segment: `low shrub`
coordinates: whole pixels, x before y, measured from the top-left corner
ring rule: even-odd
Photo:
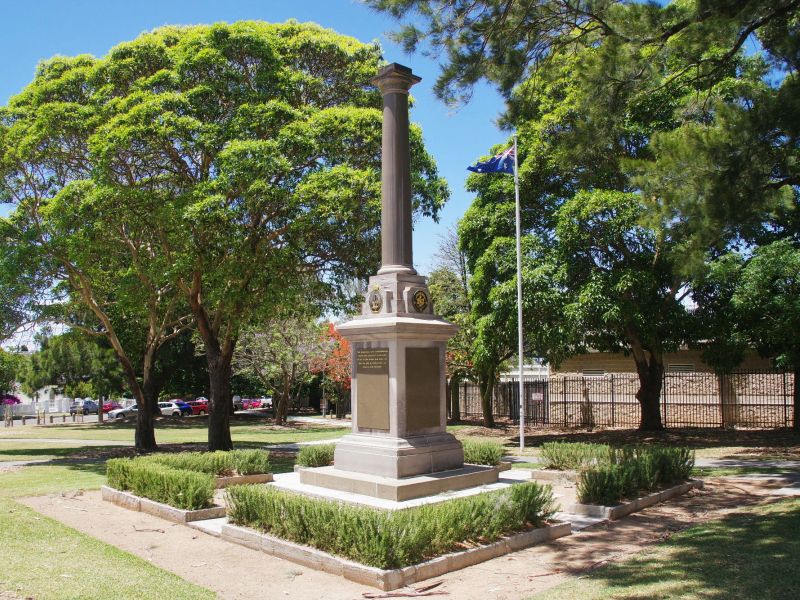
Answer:
[[[467,439],[462,442],[464,453],[464,463],[493,466],[499,464],[504,453],[504,449],[500,443],[489,440],[473,440]]]
[[[610,446],[602,444],[558,442],[548,442],[541,445],[541,454],[546,468],[560,470],[579,470],[594,465],[609,464]]]
[[[233,523],[258,529],[297,543],[304,544],[365,564],[384,569],[408,566],[457,549],[464,543],[490,543],[507,534],[539,526],[554,513],[554,506],[551,488],[534,482],[525,482],[505,489],[405,510],[385,511],[302,496],[263,486],[235,486],[226,491],[229,508],[228,518]]]
[[[311,445],[303,446],[298,453],[297,457],[296,464],[303,467],[320,467],[333,465],[335,444],[316,444]]]
[[[694,466],[694,451],[681,447],[643,446],[627,446],[609,450],[609,462],[582,470],[578,482],[577,491],[580,502],[608,505],[614,504],[643,490],[650,491],[675,484],[688,479]]]
[[[155,454],[139,458],[143,461],[161,464],[172,468],[211,474],[217,477],[230,476],[236,474],[245,475],[270,472],[269,452],[265,450],[253,449],[207,452],[185,452],[170,454]]]
[[[229,453],[231,456],[233,467],[236,473],[240,475],[246,475],[270,473],[272,469],[269,457],[269,452],[265,450],[255,449],[246,449],[242,450],[234,450]]]
[[[146,459],[150,457],[141,457],[131,459],[123,458],[107,460],[107,476],[109,485],[117,489],[129,491],[137,495],[181,509],[194,510],[211,506],[215,488],[214,478],[211,474],[174,468]]]
[[[160,464],[175,469],[206,473],[216,476],[228,476],[233,474],[233,466],[230,452],[217,451],[213,452],[190,452],[155,454],[141,457],[140,460],[146,462]]]

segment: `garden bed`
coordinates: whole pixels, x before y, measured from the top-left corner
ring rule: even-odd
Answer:
[[[107,461],[106,466],[109,487],[121,491],[181,510],[194,511],[211,507],[215,490],[221,487],[247,483],[261,483],[272,480],[268,452],[261,450],[239,450],[227,452],[193,452],[173,454],[156,454],[131,458],[120,458]]]
[[[300,557],[313,567],[325,556],[336,556],[336,565],[356,563],[368,568],[358,577],[366,577],[363,573],[383,573],[370,584],[382,587],[411,581],[412,567],[467,550],[491,546],[485,553],[504,553],[520,547],[524,539],[534,543],[543,535],[530,533],[548,525],[555,508],[551,488],[534,482],[523,482],[506,488],[397,511],[343,503],[284,491],[271,486],[235,486],[226,492],[229,524],[253,532],[253,536],[238,537],[270,553],[276,539],[281,541],[280,549],[299,547],[305,551],[286,550],[289,560]],[[449,558],[435,564],[448,565]],[[456,561],[461,566],[475,563]],[[387,575],[405,570],[403,575]],[[462,567],[452,566],[441,572]],[[495,544],[512,538],[512,542]],[[344,567],[336,566],[338,573]]]
[[[149,514],[176,523],[185,523],[222,517],[226,516],[226,507],[217,505],[205,508],[192,510],[176,508],[167,504],[158,502],[107,486],[101,486],[102,499],[122,507],[132,510]]]
[[[690,480],[690,481],[676,485],[660,491],[654,492],[611,506],[577,503],[565,508],[565,512],[610,520],[615,520],[667,500],[684,494],[693,489],[700,489],[704,486],[702,480]]]
[[[458,552],[453,552],[403,568],[385,569],[369,566],[304,545],[296,543],[246,527],[227,524],[222,527],[221,539],[248,547],[301,565],[344,577],[355,582],[388,591],[464,568],[538,544],[548,542],[571,534],[570,523],[551,524],[508,536],[494,542]]]

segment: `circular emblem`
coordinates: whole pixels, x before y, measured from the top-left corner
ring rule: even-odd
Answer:
[[[373,313],[377,313],[381,310],[382,304],[382,296],[379,291],[373,290],[368,294],[367,301],[370,308]]]
[[[417,290],[413,295],[412,302],[414,307],[417,312],[421,312],[425,311],[428,306],[428,297],[424,290]]]

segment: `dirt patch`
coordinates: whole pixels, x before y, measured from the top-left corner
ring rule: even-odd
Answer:
[[[322,598],[355,600],[373,589],[226,542],[184,526],[170,523],[149,515],[133,512],[101,501],[99,492],[90,492],[76,497],[53,496],[22,499],[23,503],[82,532],[144,558],[190,581],[216,591],[221,598],[285,597],[301,600]],[[727,513],[774,500],[770,492],[784,485],[780,477],[768,480],[708,479],[704,488],[614,522],[596,526],[548,544],[527,549],[443,576],[440,589],[461,600],[515,600],[549,588],[607,563],[623,559],[694,524],[721,518]]]

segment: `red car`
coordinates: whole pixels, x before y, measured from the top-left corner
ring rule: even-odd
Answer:
[[[191,407],[193,415],[206,415],[208,412],[208,405],[207,401],[201,400],[195,400],[186,402]]]
[[[103,404],[102,409],[103,413],[107,413],[113,410],[119,409],[123,407],[117,402],[115,401],[108,401]]]
[[[243,399],[243,409],[246,410],[261,408],[261,399]]]

